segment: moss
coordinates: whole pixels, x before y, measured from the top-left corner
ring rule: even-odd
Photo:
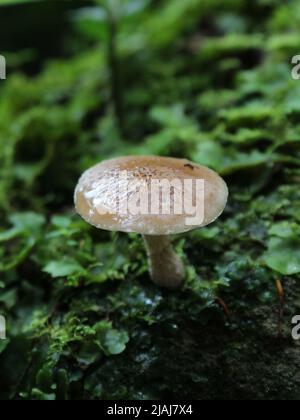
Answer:
[[[118,35],[118,57],[122,70],[124,111],[126,118],[125,136],[118,130],[111,92],[106,52],[107,34],[104,20],[97,21],[97,31],[86,10],[76,13],[78,40],[68,51],[68,58],[46,63],[40,73],[30,77],[17,70],[0,87],[0,312],[7,317],[9,341],[0,346],[1,381],[0,398],[49,400],[58,399],[277,399],[299,400],[300,396],[299,343],[291,339],[291,318],[300,311],[299,290],[299,190],[300,162],[297,84],[291,77],[290,54],[296,52],[294,29],[290,31],[290,17],[299,15],[298,1],[289,1],[286,6],[275,0],[265,2],[253,1],[250,8],[245,2],[161,1],[151,3],[141,2],[139,8],[124,8]],[[149,279],[146,254],[141,239],[135,235],[113,234],[92,229],[75,215],[73,207],[73,189],[81,172],[94,163],[106,158],[127,153],[185,157],[210,166],[222,173],[230,187],[230,199],[223,217],[212,226],[175,239],[177,252],[184,258],[188,272],[184,288],[175,292],[167,292],[153,285]],[[284,318],[279,320],[279,300],[276,281],[281,280],[285,291]]]

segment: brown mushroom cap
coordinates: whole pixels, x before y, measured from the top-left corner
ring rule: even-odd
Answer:
[[[128,156],[105,161],[93,167],[85,172],[80,179],[75,192],[75,203],[77,212],[90,224],[102,229],[111,231],[132,232],[148,235],[162,235],[177,234],[208,225],[219,217],[225,208],[228,196],[228,188],[222,178],[216,173],[210,169],[193,163],[186,160],[151,156]],[[127,200],[134,199],[139,188],[146,185],[150,185],[150,180],[167,180],[171,182],[175,180],[204,180],[204,220],[197,226],[187,224],[187,218],[191,216],[190,210],[181,214],[150,214],[126,214],[116,211],[116,202],[120,206]],[[125,170],[127,174],[126,190],[120,192],[116,186],[120,181],[120,176]],[[203,194],[198,196],[193,194],[193,205],[199,204],[199,200],[203,200]],[[160,210],[163,198],[161,195],[155,198],[159,202]],[[151,195],[150,204],[153,199]]]

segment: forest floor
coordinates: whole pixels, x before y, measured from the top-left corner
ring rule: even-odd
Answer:
[[[87,10],[79,12],[75,21],[77,39],[68,38],[69,58],[47,61],[36,75],[22,71],[36,58],[27,52],[10,54],[15,70],[0,87],[0,314],[7,318],[8,340],[0,342],[0,398],[53,400],[74,399],[277,399],[300,400],[300,342],[292,339],[292,317],[300,314],[300,81],[293,79],[291,60],[299,51],[300,6],[298,0],[245,1],[162,0],[155,2],[140,1],[138,7],[128,9],[119,23],[117,40],[107,29],[109,22],[95,22]],[[230,190],[228,205],[222,217],[211,226],[174,238],[176,249],[185,261],[188,275],[182,290],[167,292],[151,283],[142,239],[138,236],[104,232],[90,227],[74,213],[73,191],[83,170],[104,159],[128,154],[182,157],[213,168],[225,178]],[[119,47],[107,58],[107,45]]]

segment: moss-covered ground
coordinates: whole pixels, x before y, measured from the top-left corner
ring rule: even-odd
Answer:
[[[292,317],[300,313],[300,81],[293,80],[291,58],[299,53],[300,4],[298,0],[221,0],[161,0],[155,1],[124,2],[123,16],[118,18],[116,39],[100,9],[95,20],[92,9],[78,12],[74,21],[77,33],[76,42],[69,37],[69,56],[45,62],[38,74],[27,74],[21,69],[32,59],[30,54],[11,54],[16,69],[0,84],[0,314],[7,318],[8,340],[0,342],[1,399],[258,399],[300,399],[300,343],[291,338]],[[185,260],[188,274],[183,289],[169,293],[153,285],[149,278],[145,251],[140,237],[99,231],[87,225],[73,211],[73,190],[82,171],[102,159],[126,154],[153,154],[188,158],[216,169],[226,180],[230,189],[230,199],[224,215],[210,227],[174,238],[177,250]],[[107,54],[107,45],[115,46],[115,54]],[[281,283],[285,292],[284,300],[278,289]]]

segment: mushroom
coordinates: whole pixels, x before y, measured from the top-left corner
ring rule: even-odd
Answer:
[[[148,255],[151,278],[155,284],[171,289],[175,289],[180,286],[185,276],[185,269],[181,259],[172,248],[171,235],[187,232],[193,229],[206,226],[216,220],[222,213],[226,205],[228,194],[228,189],[224,181],[217,173],[206,167],[198,165],[187,160],[152,156],[127,156],[102,162],[86,171],[80,179],[75,191],[75,207],[80,216],[90,224],[100,229],[130,233],[138,233],[143,235]]]

